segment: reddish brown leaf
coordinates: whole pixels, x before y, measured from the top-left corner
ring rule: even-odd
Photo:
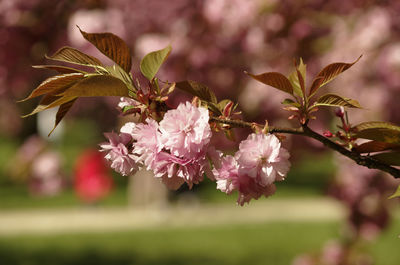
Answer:
[[[364,143],[353,148],[355,149],[352,149],[359,153],[366,153],[379,152],[394,149],[399,149],[400,147],[400,145],[389,143],[382,142],[376,141],[371,141]]]
[[[203,100],[207,102],[216,103],[218,102],[216,97],[212,90],[210,90],[206,85],[190,80],[186,80],[188,81],[183,81],[176,83],[176,87],[194,96],[196,96]]]
[[[96,58],[92,56],[86,54],[74,48],[70,47],[64,47],[60,49],[53,55],[51,56],[46,56],[46,58],[59,61],[88,66],[102,66],[102,63]]]
[[[58,93],[60,89],[66,88],[72,85],[78,81],[84,78],[84,74],[80,73],[69,73],[71,74],[58,75],[51,77],[47,79],[43,82],[35,89],[33,91],[28,97],[20,101],[20,102],[25,101],[32,98],[49,93],[51,93],[57,90]]]
[[[362,57],[360,56],[357,60],[352,63],[334,63],[327,66],[321,70],[314,80],[311,86],[309,96],[310,96],[314,95],[319,88],[331,81],[337,76],[341,73],[345,71],[355,64]]]
[[[49,94],[44,96],[37,107],[30,113],[26,115],[22,116],[22,118],[24,118],[35,114],[44,110],[58,106],[63,104],[74,99],[74,97],[66,97],[58,96],[51,94]]]
[[[49,136],[50,136],[57,126],[61,121],[66,114],[70,109],[77,99],[76,98],[72,100],[60,105],[60,106],[57,112],[56,117],[55,124],[53,128],[48,135]]]
[[[283,91],[292,95],[293,93],[293,88],[288,78],[287,78],[283,75],[277,72],[269,72],[257,75],[255,75],[245,72],[254,79],[265,84],[273,87]]]
[[[86,72],[76,69],[69,67],[62,66],[56,65],[36,65],[31,67],[34,67],[32,68],[45,69],[49,69],[57,71],[59,73],[64,74],[75,73],[79,73],[86,74]]]
[[[371,156],[373,158],[381,162],[385,163],[389,165],[398,166],[400,166],[400,152],[384,152],[386,153],[381,153]]]
[[[100,51],[105,55],[111,59],[120,66],[129,74],[131,67],[131,54],[130,50],[128,46],[122,39],[115,35],[111,33],[87,33],[83,31],[78,27],[80,31],[84,38],[90,42]]]
[[[323,106],[340,107],[340,106],[352,108],[362,108],[358,101],[352,99],[344,98],[340,96],[333,94],[326,94],[322,96],[321,96],[312,107],[319,106]]]

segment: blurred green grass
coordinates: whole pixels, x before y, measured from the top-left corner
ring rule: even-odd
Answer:
[[[296,255],[305,252],[313,253],[323,245],[326,240],[337,237],[339,223],[300,222],[275,222],[271,223],[185,228],[138,230],[89,234],[76,234],[4,237],[0,239],[0,256],[1,264],[16,265],[28,264],[33,265],[47,265],[54,264],[67,265],[94,264],[98,265],[125,264],[149,265],[156,264],[206,264],[210,265],[217,264],[259,264],[288,265]],[[375,242],[369,248],[371,253],[376,259],[376,265],[397,265],[400,255],[398,251],[400,224],[396,223]]]

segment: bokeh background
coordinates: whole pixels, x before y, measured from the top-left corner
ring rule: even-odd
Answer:
[[[105,140],[101,133],[118,129],[124,119],[115,108],[119,98],[93,99],[80,99],[51,138],[47,137],[52,125],[55,113],[51,111],[23,119],[19,116],[29,113],[39,101],[17,103],[53,72],[30,67],[47,63],[43,55],[53,53],[63,46],[71,46],[98,57],[98,51],[81,37],[77,25],[87,32],[112,32],[125,40],[133,52],[133,74],[137,76],[140,59],[147,53],[171,44],[174,50],[159,74],[162,79],[172,81],[192,79],[206,84],[215,91],[219,99],[228,98],[238,102],[245,119],[262,122],[266,119],[273,125],[295,126],[281,106],[285,94],[249,79],[243,72],[277,71],[287,74],[293,70],[293,60],[302,57],[308,67],[307,82],[324,66],[333,62],[352,62],[362,54],[361,60],[324,89],[359,101],[366,109],[350,111],[350,122],[381,120],[400,123],[398,103],[400,98],[400,2],[396,0],[172,0],[59,0],[0,0],[0,264],[298,264],[399,264],[400,256],[398,250],[400,229],[398,201],[386,199],[395,190],[396,181],[378,172],[361,168],[323,148],[320,144],[307,139],[288,137],[284,144],[291,152],[292,169],[285,182],[279,184],[277,194],[242,208],[234,205],[236,198],[226,196],[215,189],[215,184],[208,180],[191,190],[184,187],[173,193],[129,177],[123,177],[109,171],[97,151],[99,143]],[[331,108],[319,112],[311,127],[321,133],[327,129],[335,130],[338,121]],[[220,137],[214,141],[218,148],[231,153],[237,145]],[[172,105],[185,99],[185,95],[177,94],[170,100]],[[237,131],[238,142],[247,132]]]

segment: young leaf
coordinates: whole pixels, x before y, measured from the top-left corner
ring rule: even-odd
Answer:
[[[78,73],[87,74],[87,72],[83,71],[73,68],[64,66],[54,65],[34,65],[33,68],[42,69],[49,69],[54,70],[61,74]]]
[[[300,97],[301,98],[303,98],[303,94],[298,77],[297,70],[294,70],[289,76],[288,78],[292,86],[294,94]]]
[[[114,65],[112,66],[107,66],[105,67],[106,73],[123,81],[129,88],[133,90],[134,86],[130,75],[126,72],[118,65]]]
[[[188,81],[183,81],[176,83],[176,87],[194,96],[196,96],[202,100],[216,104],[218,103],[215,94],[206,86],[200,83],[190,80],[186,80]]]
[[[30,116],[47,109],[62,105],[63,104],[74,99],[74,97],[66,97],[56,96],[52,94],[48,94],[44,96],[37,107],[30,113],[26,115],[22,116],[22,118],[24,118]]]
[[[396,166],[400,166],[400,152],[384,152],[386,153],[381,153],[374,155],[370,156],[373,158],[386,164]]]
[[[300,104],[296,102],[291,99],[285,99],[281,104],[285,105],[289,105],[297,107],[298,107],[302,106]]]
[[[320,97],[313,106],[323,106],[340,107],[340,106],[352,108],[362,108],[359,103],[355,100],[344,98],[340,96],[333,94],[327,94]]]
[[[80,31],[84,38],[94,45],[97,49],[116,63],[124,69],[128,73],[130,72],[132,64],[131,61],[131,54],[130,49],[126,43],[122,39],[115,35],[111,33],[87,33],[83,31],[78,27]]]
[[[80,65],[89,66],[102,66],[102,63],[96,58],[92,56],[86,54],[74,48],[70,47],[64,47],[60,49],[57,52],[51,56],[46,56],[47,59],[71,63]]]
[[[318,89],[334,79],[337,76],[341,73],[345,71],[355,64],[357,62],[358,62],[361,57],[361,55],[357,60],[352,63],[334,63],[327,66],[321,70],[315,78],[311,86],[309,94],[309,97],[313,96],[317,91]]]
[[[254,79],[265,84],[273,87],[283,91],[292,95],[293,93],[293,88],[288,78],[287,78],[283,75],[277,72],[269,72],[257,75],[255,75],[245,72]]]
[[[297,74],[300,85],[301,90],[303,95],[307,94],[306,93],[305,88],[305,81],[302,74],[301,73],[297,68],[296,70]]]
[[[353,150],[359,153],[366,153],[379,152],[394,149],[400,149],[400,145],[389,143],[382,142],[376,141],[370,141],[365,143],[364,143],[353,148]]]
[[[70,74],[58,75],[51,77],[47,79],[43,82],[35,89],[32,92],[28,97],[18,102],[22,102],[32,98],[59,90],[68,87],[72,85],[78,81],[84,78],[84,74],[80,73],[72,73]]]
[[[298,67],[297,68],[301,74],[305,83],[306,80],[306,63],[305,65],[302,59],[303,58],[300,58],[300,62]]]
[[[48,135],[49,136],[50,136],[57,126],[61,121],[66,114],[70,109],[76,100],[76,98],[72,100],[60,105],[60,106],[57,112],[56,117],[55,124],[53,128]]]
[[[140,68],[141,72],[147,79],[151,81],[154,78],[162,64],[163,64],[169,55],[172,49],[170,45],[169,44],[166,48],[152,52],[151,52],[144,56],[140,63]]]
[[[356,125],[352,129],[355,133],[355,137],[360,138],[368,139],[382,142],[396,144],[400,144],[400,127],[390,123],[385,122],[381,122],[366,122]]]
[[[390,199],[397,197],[400,197],[400,185],[399,185],[396,190],[392,195],[387,198]]]
[[[92,75],[78,82],[69,88],[59,95],[65,97],[84,97],[107,96],[112,96],[129,97],[129,90],[123,81],[115,77],[108,75]]]
[[[305,89],[306,71],[306,66],[303,62],[302,58],[300,58],[300,64],[299,66],[295,65],[296,69],[296,77],[297,84],[301,90],[301,98],[303,94],[304,96],[306,93]]]

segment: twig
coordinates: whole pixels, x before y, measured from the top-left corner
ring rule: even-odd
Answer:
[[[291,134],[300,135],[312,138],[320,142],[329,148],[334,150],[351,159],[359,165],[367,167],[371,169],[378,169],[382,171],[387,172],[395,178],[400,178],[400,170],[375,159],[369,156],[364,156],[356,152],[351,151],[323,136],[312,130],[306,125],[299,128],[291,128],[271,127],[267,128],[269,133],[284,133]],[[232,125],[232,127],[245,128],[251,128],[255,125],[262,126],[260,125],[239,120],[233,120],[211,117],[210,120],[215,122]]]

